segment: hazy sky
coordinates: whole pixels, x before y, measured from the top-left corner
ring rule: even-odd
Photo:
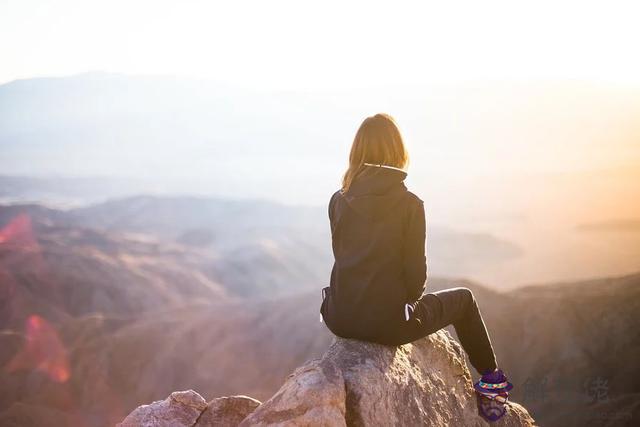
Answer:
[[[638,54],[640,4],[636,2],[538,1],[472,2],[334,1],[204,1],[120,0],[102,1],[76,0],[39,1],[31,0],[0,0],[0,83],[19,78],[70,74],[93,70],[133,73],[152,73],[194,75],[242,86],[262,88],[342,88],[367,86],[416,85],[473,80],[585,80],[640,87],[640,58]]]
[[[426,174],[449,175],[455,178],[481,173],[561,172],[636,166],[640,161],[640,57],[637,53],[640,36],[640,4],[615,2],[557,1],[456,2],[254,1],[178,1],[0,0],[0,83],[39,76],[63,76],[97,70],[128,74],[173,74],[211,79],[209,98],[201,87],[190,99],[171,101],[171,91],[156,87],[168,112],[183,105],[192,115],[182,120],[163,121],[158,134],[146,133],[145,123],[158,118],[150,114],[137,127],[124,120],[110,122],[98,113],[108,103],[100,93],[88,92],[84,104],[72,96],[47,96],[60,83],[48,82],[40,92],[28,91],[5,97],[5,130],[0,119],[0,144],[5,136],[5,169],[12,173],[61,172],[78,174],[135,172],[155,177],[161,168],[164,177],[183,178],[192,186],[208,175],[221,146],[211,143],[239,134],[242,140],[273,146],[274,156],[302,147],[308,151],[290,161],[296,165],[302,157],[322,161],[305,164],[310,177],[327,185],[317,192],[323,196],[334,187],[346,163],[348,150],[356,127],[367,114],[386,110],[398,119],[412,155],[411,177],[417,182],[430,182]],[[292,88],[293,97],[265,95],[264,106],[258,97],[221,112],[232,122],[210,120],[211,107],[199,98],[212,100],[226,87],[249,87],[248,93]],[[153,95],[127,101],[127,93],[118,93],[119,109],[128,112],[145,105],[144,111],[156,111]],[[71,114],[70,125],[77,125],[84,113],[96,113],[84,126],[94,134],[51,119],[61,110]],[[282,192],[300,198],[310,193],[302,183],[296,189],[282,188]],[[37,133],[37,113],[52,127]],[[235,159],[250,172],[255,168],[243,155]],[[113,150],[110,139],[118,140],[125,149]],[[60,161],[41,147],[57,149]],[[299,89],[310,89],[315,93],[307,99]],[[15,143],[18,134],[31,144]],[[155,163],[144,161],[152,151]],[[275,178],[280,172],[264,169]],[[237,127],[249,119],[252,126]],[[391,86],[406,86],[396,92]]]

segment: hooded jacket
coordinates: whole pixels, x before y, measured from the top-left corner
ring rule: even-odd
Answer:
[[[427,272],[425,249],[426,230],[424,204],[420,198],[408,190],[403,182],[408,174],[404,171],[387,166],[365,166],[354,179],[348,191],[337,190],[331,197],[328,208],[332,239],[332,247],[335,260],[331,273],[330,283],[320,309],[322,318],[329,329],[338,336],[384,343],[391,342],[395,331],[406,323],[405,304],[413,308],[424,291]]]

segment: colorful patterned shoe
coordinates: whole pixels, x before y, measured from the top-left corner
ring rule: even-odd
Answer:
[[[497,369],[494,371],[485,371],[479,381],[474,384],[474,388],[481,393],[499,394],[502,392],[507,392],[513,388],[513,384],[508,381],[507,378],[501,369]]]

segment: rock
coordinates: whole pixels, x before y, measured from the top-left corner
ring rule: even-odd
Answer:
[[[489,425],[478,413],[471,375],[465,361],[462,348],[444,329],[425,338],[403,346],[394,347],[337,337],[322,358],[311,360],[291,374],[280,390],[254,412],[242,421],[241,426],[274,426],[333,425],[366,426],[390,425],[407,426],[427,425],[438,426],[482,426]],[[504,417],[491,425],[500,426],[533,426],[534,421],[523,407],[510,401]]]
[[[157,401],[147,405],[140,406],[127,416],[117,427],[192,427],[196,422],[202,413],[207,407],[207,403],[201,395],[192,390],[185,391],[173,392],[168,398],[162,401]]]
[[[233,396],[214,399],[207,405],[202,397],[193,391],[174,393],[167,399],[137,408],[119,425],[123,427],[146,426],[242,426],[378,426],[382,425],[407,426],[427,425],[432,426],[534,426],[534,421],[525,408],[514,402],[508,402],[506,414],[499,421],[489,424],[479,415],[470,372],[466,364],[462,348],[444,329],[410,344],[396,347],[337,337],[322,357],[310,360],[290,374],[283,385],[270,399],[263,403],[245,396]]]
[[[299,426],[346,426],[346,397],[345,380],[339,367],[330,357],[322,360],[313,360],[296,369],[288,378],[286,382],[274,396],[262,405],[252,414],[243,420],[240,426],[255,426],[276,425]]]
[[[237,427],[241,421],[256,409],[261,403],[260,401],[244,395],[222,397],[213,399],[207,406],[196,423],[194,427]]]
[[[242,395],[217,398],[208,403],[201,395],[191,389],[187,391],[173,392],[167,399],[138,407],[121,422],[116,427],[231,427],[235,427],[262,403],[258,400]]]

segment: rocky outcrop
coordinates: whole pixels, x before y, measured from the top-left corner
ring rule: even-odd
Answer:
[[[377,344],[337,338],[322,358],[311,361],[296,370],[277,393],[243,421],[240,426],[284,424],[289,425],[339,425],[362,426],[387,425],[465,425],[478,426],[487,424],[478,414],[470,373],[465,363],[462,347],[443,330],[410,344],[397,347],[384,346]],[[533,425],[533,420],[519,404],[511,403],[504,418],[495,424],[509,426],[524,426]]]
[[[171,393],[167,399],[138,407],[121,422],[116,427],[235,427],[262,403],[257,400],[243,395],[217,398],[208,403],[201,395],[192,390]]]
[[[478,413],[471,375],[466,365],[462,348],[444,329],[427,337],[406,345],[395,347],[337,337],[323,356],[309,361],[290,374],[278,392],[263,404],[244,396],[214,399],[207,405],[204,399],[192,391],[172,394],[167,400],[139,407],[122,422],[121,427],[174,425],[197,426],[228,425],[251,426],[376,426],[380,425],[483,426],[488,424]],[[493,424],[499,426],[532,426],[535,422],[525,409],[517,403],[509,402],[505,416]],[[174,422],[167,424],[171,417],[175,417]]]

